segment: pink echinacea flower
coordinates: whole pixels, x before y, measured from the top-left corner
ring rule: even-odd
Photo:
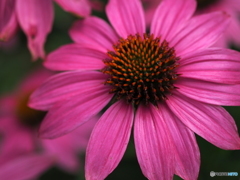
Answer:
[[[104,109],[106,110],[96,124],[91,135],[87,150],[85,171],[87,180],[101,180],[107,177],[116,167],[120,161],[126,149],[132,130],[134,139],[137,158],[143,173],[149,180],[172,179],[175,174],[187,180],[197,180],[200,163],[200,155],[194,132],[216,146],[223,149],[240,149],[240,140],[234,120],[221,105],[234,106],[240,105],[240,52],[221,48],[208,48],[217,40],[229,24],[229,15],[224,12],[217,12],[195,16],[196,0],[165,0],[160,3],[155,12],[150,29],[150,34],[146,33],[146,28],[143,9],[139,0],[110,0],[105,9],[112,28],[108,23],[97,17],[88,17],[75,23],[70,32],[71,36],[75,43],[63,46],[50,54],[44,63],[46,67],[56,70],[67,71],[51,77],[31,95],[30,106],[37,109],[49,111],[40,127],[40,136],[44,138],[54,138],[66,134],[84,123]]]
[[[201,14],[208,13],[216,11],[224,11],[228,13],[231,17],[230,23],[226,31],[221,38],[217,41],[215,45],[218,46],[226,47],[230,45],[231,44],[233,44],[237,46],[240,46],[240,35],[239,37],[240,31],[240,21],[239,17],[240,13],[240,1],[238,0],[197,0],[198,3],[198,7],[196,13],[197,15]]]
[[[78,156],[80,153],[85,151],[90,133],[95,123],[94,119],[70,133],[64,136],[62,136],[53,140],[43,139],[38,138],[37,130],[38,125],[46,113],[41,111],[34,110],[27,107],[27,101],[31,92],[40,85],[40,83],[52,74],[48,71],[44,69],[39,69],[35,72],[30,74],[20,85],[16,92],[4,96],[0,98],[0,166],[0,180],[24,180],[36,178],[49,168],[56,165],[64,170],[75,174],[78,170],[80,165]]]
[[[26,35],[28,40],[28,47],[31,53],[34,60],[45,57],[44,46],[47,36],[50,32],[52,28],[54,13],[53,4],[53,0],[0,0],[0,40],[6,41],[12,37],[16,32],[19,25]],[[80,17],[85,17],[91,14],[91,5],[89,0],[55,0],[63,9],[76,15]]]
[[[225,32],[217,42],[213,44],[213,46],[226,47],[227,47],[232,44],[237,45],[235,46],[240,46],[240,35],[239,37],[240,29],[240,21],[239,17],[240,13],[240,1],[238,0],[196,0],[197,4],[197,9],[194,15],[198,15],[217,11],[224,11],[228,13],[231,17],[229,25]],[[157,7],[156,4],[160,2],[162,0],[141,0],[143,1],[145,5],[146,23],[149,24],[151,23],[151,20],[155,11]]]

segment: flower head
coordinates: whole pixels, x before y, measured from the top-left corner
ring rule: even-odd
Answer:
[[[147,104],[151,103],[157,105],[158,101],[165,100],[167,93],[174,89],[173,83],[177,78],[177,74],[175,73],[175,69],[178,65],[177,66],[178,57],[176,57],[175,52],[173,48],[169,48],[168,43],[164,41],[160,43],[160,38],[154,38],[153,35],[144,34],[142,38],[139,34],[134,35],[136,36],[130,35],[125,39],[120,39],[119,42],[113,45],[114,50],[107,53],[110,58],[103,61],[106,66],[102,71],[105,74],[111,75],[105,83],[112,86],[110,93],[114,93],[116,99],[126,98],[128,103],[131,103],[136,106],[142,103]]]
[[[27,107],[27,104],[30,93],[44,80],[53,74],[44,69],[40,69],[35,72],[30,74],[19,86],[16,92],[0,98],[0,135],[1,139],[0,150],[0,175],[1,179],[18,180],[22,180],[36,178],[44,171],[54,165],[56,165],[65,170],[71,172],[77,171],[79,167],[78,157],[79,153],[85,150],[90,133],[94,124],[94,119],[82,127],[71,133],[53,140],[39,139],[37,131],[39,125],[46,113],[47,112],[39,111]]]
[[[193,17],[197,2],[193,0],[164,0],[158,6],[152,20],[150,32],[146,32],[143,9],[139,0],[126,1],[110,0],[106,8],[107,15],[112,27],[104,21],[96,17],[90,17],[76,22],[70,31],[71,36],[75,43],[66,45],[51,53],[47,58],[45,66],[51,69],[68,71],[54,76],[49,79],[37,90],[31,95],[30,106],[42,110],[50,110],[40,127],[40,135],[45,138],[53,138],[65,134],[79,126],[104,109],[106,110],[97,123],[91,135],[87,150],[86,163],[86,180],[102,180],[115,169],[124,154],[133,128],[133,133],[138,161],[144,175],[150,180],[165,179],[171,179],[174,173],[185,179],[197,179],[200,162],[199,152],[194,132],[220,148],[227,149],[240,149],[240,141],[236,126],[232,117],[219,105],[240,105],[240,99],[240,71],[240,54],[234,50],[209,48],[219,37],[227,26],[229,21],[229,15],[224,12],[216,12]]]

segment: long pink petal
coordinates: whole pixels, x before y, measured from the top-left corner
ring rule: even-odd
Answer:
[[[103,20],[97,17],[91,16],[93,17],[88,17],[82,20],[80,20],[74,23],[69,32],[72,39],[77,43],[81,44],[85,43],[89,44],[92,48],[96,49],[105,53],[109,50],[111,50],[114,43],[116,43],[118,39],[118,37],[116,33],[109,24],[108,24]]]
[[[145,31],[145,21],[143,11],[140,0],[120,0],[122,1],[116,0],[110,0],[107,6],[106,7],[106,12],[109,20],[116,31],[122,38],[126,38],[129,35],[134,35],[138,33],[141,35],[146,32]]]
[[[55,0],[64,10],[72,13],[78,15],[76,16],[85,17],[89,15],[90,15],[91,11],[91,9],[90,4],[88,0]]]
[[[171,138],[165,121],[170,119],[164,119],[159,113],[157,107],[150,104],[148,107],[141,105],[138,108],[136,114],[134,126],[134,137],[137,156],[139,163],[143,173],[148,179],[155,180],[163,179],[165,180],[169,180],[173,178],[173,160]]]
[[[168,105],[174,114],[188,127],[193,131],[202,137],[216,146],[220,148],[229,150],[230,149],[240,149],[240,140],[237,129],[236,125],[233,119],[225,109],[219,106],[210,105],[192,100],[179,94],[175,95],[171,95],[167,101],[166,101]]]
[[[67,100],[75,96],[88,91],[90,90],[92,91],[96,87],[104,87],[103,83],[107,80],[107,76],[102,73],[95,71],[71,71],[69,72],[61,73],[53,76],[46,81],[31,95],[29,105],[30,107],[41,110],[47,110],[52,107],[52,105],[59,101]]]
[[[32,154],[31,155],[27,155],[18,157],[13,160],[6,163],[0,165],[0,178],[4,180],[21,180],[34,179],[38,177],[41,173],[47,169],[53,164],[55,159],[51,156],[44,154],[40,155]]]
[[[15,10],[15,0],[0,0],[0,40],[5,41],[6,41],[12,37],[13,36],[17,29],[17,22]]]
[[[186,57],[184,57],[179,61],[180,65],[177,71],[181,76],[182,77],[192,78],[202,80],[219,83],[229,84],[233,84],[240,83],[240,54],[239,52],[227,49],[207,49],[209,50],[205,50],[194,53]]]
[[[40,129],[40,136],[43,138],[55,138],[63,135],[68,133],[87,121],[92,117],[99,113],[109,102],[113,96],[113,94],[109,94],[109,87],[103,85],[95,87],[94,88],[88,89],[81,93],[70,98],[64,100],[57,103],[51,108],[41,124]]]
[[[223,12],[215,12],[213,13],[196,16],[190,20],[182,30],[177,34],[174,37],[169,43],[171,47],[174,47],[178,56],[181,56],[188,53],[193,52],[199,49],[204,49],[202,48],[210,47],[223,33],[227,27],[229,23],[230,17],[229,15]]]
[[[227,84],[215,83],[204,81],[194,79],[186,78],[181,78],[179,77],[178,81],[176,81],[174,85],[178,88],[177,91],[182,92],[180,93],[195,100],[211,104],[220,105],[232,106],[236,106],[240,105],[240,93],[239,88],[240,90],[240,84]]]
[[[47,34],[51,31],[53,20],[53,5],[51,0],[17,0],[17,2],[16,6],[18,19],[21,27],[26,35],[28,39],[28,46],[30,50],[34,60],[40,57],[40,58],[44,58],[45,55],[43,46],[46,40]]]
[[[123,101],[119,101],[112,105],[102,116],[96,125],[91,135],[87,150],[86,159],[86,180],[98,180],[103,179],[114,170],[120,161],[127,147],[131,132],[131,129],[133,122],[134,111],[131,104],[127,104]]]
[[[197,179],[200,166],[200,154],[199,150],[194,133],[184,125],[182,123],[166,106],[165,104],[159,104],[159,112],[163,117],[169,129],[172,136],[173,146],[174,146],[173,155],[175,158],[175,173],[181,177],[186,180],[193,180]]]
[[[103,62],[103,60],[107,58],[108,57],[106,54],[94,49],[88,48],[85,47],[77,44],[70,44],[61,47],[48,55],[44,63],[45,67],[55,70],[97,70],[101,69],[105,66]]]
[[[169,42],[173,39],[175,38],[177,31],[178,33],[181,29],[183,27],[193,14],[195,10],[196,6],[196,1],[190,0],[176,0],[178,1],[172,0],[163,0],[157,8],[152,20],[151,29],[151,33],[152,33],[156,36],[161,36],[161,38],[166,40]]]

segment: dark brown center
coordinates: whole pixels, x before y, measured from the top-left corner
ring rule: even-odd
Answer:
[[[177,62],[179,59],[175,54],[175,50],[169,47],[168,43],[165,40],[161,42],[159,37],[156,38],[152,35],[145,34],[142,36],[138,34],[134,35],[130,35],[125,39],[121,38],[117,43],[113,45],[114,50],[108,52],[109,59],[104,60],[104,64],[107,66],[101,71],[104,73],[110,75],[109,79],[104,84],[113,86],[109,93],[115,93],[115,97],[117,100],[123,98],[127,99],[128,102],[137,105],[140,103],[148,104],[149,102],[156,105],[158,101],[166,100],[166,96],[174,87],[173,82],[176,80],[178,75],[176,74],[175,69],[178,65]]]
[[[46,112],[42,111],[35,110],[28,107],[27,105],[29,97],[29,94],[26,95],[21,97],[20,96],[16,110],[16,113],[19,120],[21,124],[26,125],[24,126],[34,127],[38,126],[41,122],[46,114]]]
[[[199,10],[209,7],[209,6],[213,5],[219,1],[221,0],[197,0],[197,9]]]

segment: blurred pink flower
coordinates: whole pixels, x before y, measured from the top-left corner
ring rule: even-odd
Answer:
[[[240,35],[239,37],[240,31],[240,21],[239,17],[240,13],[240,1],[238,0],[196,0],[197,2],[197,9],[195,13],[195,15],[201,15],[199,14],[209,13],[217,11],[223,11],[228,13],[231,17],[231,19],[228,27],[226,30],[216,43],[213,44],[213,46],[227,47],[232,43],[240,47]],[[151,23],[151,20],[157,7],[156,4],[160,2],[162,0],[142,0],[145,6],[146,16],[146,23],[149,24]]]
[[[63,46],[49,55],[45,62],[45,66],[53,70],[68,71],[51,77],[31,95],[30,106],[40,110],[50,110],[40,126],[40,136],[44,138],[54,138],[67,133],[84,123],[104,109],[106,109],[94,128],[88,144],[86,159],[86,180],[101,180],[107,177],[116,167],[120,161],[126,149],[133,128],[137,158],[143,173],[149,180],[172,179],[174,173],[187,180],[197,179],[200,163],[200,155],[194,132],[219,148],[228,149],[240,149],[240,140],[234,120],[221,105],[233,106],[240,105],[240,53],[229,49],[209,48],[223,32],[229,23],[229,16],[225,13],[219,12],[193,17],[197,2],[193,0],[164,0],[157,8],[151,24],[150,34],[146,34],[143,9],[139,0],[110,0],[106,8],[108,19],[113,27],[98,17],[88,17],[75,23],[70,32],[71,36],[75,43]]]
[[[90,15],[91,11],[91,7],[92,7],[91,1],[94,1],[92,0],[69,0],[71,1],[67,0],[53,0],[56,2],[61,6],[64,10],[74,14],[77,16],[81,17],[85,17],[89,15]],[[101,4],[98,5],[101,6]]]
[[[230,45],[232,43],[240,47],[240,35],[239,37],[240,31],[240,18],[239,20],[240,12],[240,1],[238,0],[210,0],[212,1],[206,0],[197,0],[198,2],[198,8],[196,12],[196,15],[207,13],[210,13],[216,11],[224,11],[231,15],[231,21],[223,36],[215,43],[215,46],[219,46],[226,47]]]
[[[37,128],[45,113],[43,112],[34,110],[27,107],[27,101],[30,94],[37,87],[48,77],[53,74],[48,71],[43,69],[41,69],[29,75],[20,85],[18,89],[12,94],[4,96],[0,100],[0,135],[1,139],[0,148],[0,179],[15,180],[23,180],[36,178],[38,176],[47,169],[54,165],[57,165],[65,170],[76,173],[79,168],[79,160],[78,155],[85,150],[91,130],[95,123],[94,119],[79,128],[75,131],[66,135],[53,140],[39,139],[37,133]]]
[[[53,21],[54,12],[53,5],[53,0],[0,0],[0,40],[6,41],[12,37],[16,32],[19,24],[26,35],[28,40],[28,47],[31,53],[34,60],[38,58],[44,58],[45,54],[44,49],[44,45],[47,36],[50,32],[52,27]],[[55,0],[63,9],[74,14],[81,17],[85,17],[91,14],[91,5],[89,0]]]

